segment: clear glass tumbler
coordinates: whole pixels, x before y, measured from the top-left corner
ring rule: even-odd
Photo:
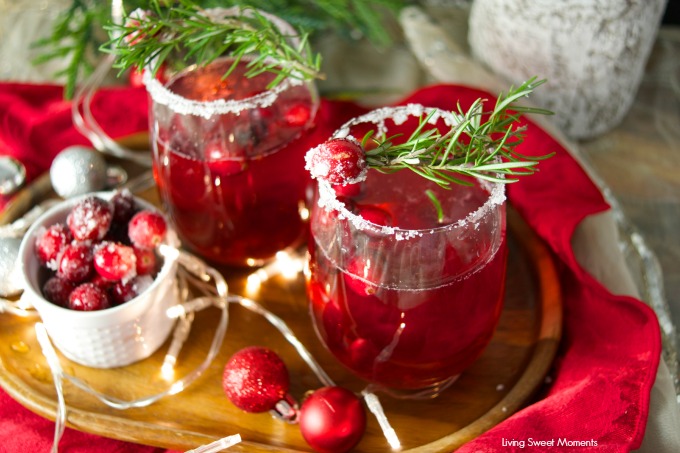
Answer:
[[[146,75],[145,81],[150,97],[150,124],[154,174],[162,201],[184,245],[211,262],[230,265],[259,265],[273,257],[277,251],[302,243],[306,229],[306,195],[310,180],[304,168],[304,150],[297,141],[304,132],[313,126],[319,102],[314,83],[289,78],[273,88],[266,88],[276,75],[266,72],[252,78],[246,77],[248,58],[241,59],[226,79],[224,75],[235,60],[225,57],[202,67],[189,67],[164,84]],[[293,40],[296,33],[287,23],[266,15]]]
[[[467,178],[468,185],[453,184],[448,190],[408,170],[387,173],[369,170],[367,178],[357,185],[334,187],[321,179],[318,184],[316,202],[312,207],[308,266],[306,274],[311,313],[319,337],[340,362],[360,377],[378,386],[405,396],[432,397],[445,388],[480,355],[492,337],[500,315],[504,295],[506,268],[506,221],[504,184]],[[419,116],[433,110],[413,105],[375,111],[351,121],[335,133],[335,137],[352,136],[360,140],[368,129],[373,128],[392,134],[402,132],[408,135],[417,125]],[[451,126],[456,120],[444,111],[438,113],[437,127]],[[426,193],[430,189],[441,205],[440,213]]]

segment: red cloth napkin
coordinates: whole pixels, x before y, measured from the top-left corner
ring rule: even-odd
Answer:
[[[555,151],[555,157],[541,163],[539,172],[508,188],[509,200],[551,248],[558,260],[564,300],[564,340],[552,374],[553,382],[544,397],[460,449],[465,452],[524,451],[531,440],[553,442],[553,446],[536,447],[538,451],[570,451],[626,452],[639,447],[644,434],[649,408],[649,399],[659,363],[661,346],[660,333],[655,313],[643,303],[632,298],[612,295],[577,263],[569,242],[576,226],[584,217],[609,209],[600,192],[565,149],[533,122],[526,120],[527,138],[518,151],[522,153],[540,155]],[[0,84],[0,153],[16,156],[27,165],[29,178],[34,178],[48,169],[52,159],[64,146],[88,143],[72,126],[69,103],[63,101],[61,87],[12,84]],[[145,130],[147,126],[147,99],[142,88],[102,89],[94,98],[93,113],[104,129],[114,138]],[[52,444],[53,423],[31,413],[0,391],[0,451],[45,451]],[[488,93],[460,86],[438,85],[419,90],[403,101],[450,109],[459,102],[464,109],[479,97],[493,99]],[[59,447],[68,452],[151,452],[159,449],[116,441],[67,429]],[[365,110],[350,103],[323,101],[316,130],[303,139],[311,147],[323,141],[342,123]],[[586,442],[584,447],[575,447],[575,442]],[[3,198],[0,208],[8,201]]]

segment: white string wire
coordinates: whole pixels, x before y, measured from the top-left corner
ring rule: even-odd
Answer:
[[[55,429],[53,443],[51,450],[52,453],[57,453],[58,449],[58,445],[66,426],[66,407],[62,384],[63,372],[57,355],[50,341],[46,330],[43,324],[39,322],[35,324],[36,336],[41,347],[43,354],[46,358],[49,367],[52,373],[53,379],[58,401],[55,419]]]
[[[238,434],[230,436],[228,436],[220,439],[216,441],[185,452],[186,453],[215,453],[219,452],[236,444],[241,442],[241,436]]]
[[[228,327],[229,315],[228,304],[236,304],[262,316],[275,327],[294,348],[324,386],[335,386],[334,382],[327,374],[282,319],[253,300],[237,295],[229,295],[226,281],[220,273],[189,253],[163,245],[161,252],[168,259],[177,259],[181,266],[178,272],[187,271],[186,276],[203,295],[169,309],[168,315],[174,317],[184,317],[197,311],[213,306],[220,309],[220,319],[207,355],[201,364],[182,378],[175,381],[164,391],[138,399],[124,400],[98,391],[82,380],[63,371],[49,341],[45,338],[40,342],[54,377],[59,401],[58,420],[55,430],[55,447],[61,437],[65,420],[65,405],[61,388],[62,378],[68,381],[76,387],[96,398],[109,407],[121,410],[144,407],[154,403],[164,397],[179,393],[201,376],[218,354]],[[390,425],[376,396],[367,389],[361,392],[370,410],[376,417],[385,436],[392,448],[397,448],[400,444],[394,430]],[[44,332],[44,328],[41,323],[36,323],[36,329]],[[170,352],[176,357],[179,352],[179,348]],[[220,450],[194,450],[203,453]],[[182,342],[187,338],[181,338],[184,332],[178,336]],[[53,452],[57,451],[53,445]]]
[[[20,317],[30,317],[38,315],[37,311],[30,309],[22,304],[21,301],[15,302],[2,298],[0,298],[0,313],[6,312]]]
[[[136,152],[120,145],[106,134],[94,117],[91,109],[92,99],[97,90],[112,67],[116,56],[109,53],[100,63],[83,85],[77,89],[72,102],[72,119],[76,129],[89,139],[93,146],[100,152],[119,158],[131,161],[146,167],[151,167],[152,163],[150,154]],[[83,111],[81,114],[81,106]]]
[[[77,130],[85,136],[99,152],[123,159],[131,161],[146,167],[151,167],[152,163],[150,155],[146,153],[139,153],[122,146],[108,136],[96,120],[91,110],[92,99],[97,90],[113,66],[115,59],[115,55],[109,53],[98,65],[95,70],[76,91],[71,106],[73,122]],[[111,15],[114,24],[122,24],[123,9],[122,0],[112,0]]]
[[[291,330],[282,319],[252,300],[241,296],[230,296],[227,300],[231,303],[235,303],[262,316],[273,325],[296,350],[301,357],[315,374],[324,386],[331,386],[335,385],[331,379]]]

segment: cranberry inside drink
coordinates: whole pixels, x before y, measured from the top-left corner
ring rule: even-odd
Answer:
[[[312,125],[318,102],[315,91],[306,84],[293,84],[277,92],[266,89],[276,75],[267,72],[250,79],[245,76],[247,60],[241,61],[225,79],[224,74],[233,63],[232,59],[221,59],[207,66],[190,69],[169,81],[165,88],[183,99],[210,104],[225,102],[238,104],[238,111],[205,116],[200,112],[178,113],[180,104],[152,102],[151,126],[154,150],[154,174],[162,200],[185,246],[213,262],[231,265],[257,264],[274,256],[276,252],[301,241],[306,227],[300,214],[309,182],[308,174],[304,169],[304,148],[295,145],[303,131]],[[271,95],[273,100],[264,102],[260,98]]]
[[[338,198],[348,210],[373,224],[373,229],[363,231],[351,222],[338,216],[338,212],[315,206],[312,212],[312,234],[307,288],[315,327],[321,339],[337,359],[357,375],[369,381],[394,389],[431,389],[458,375],[478,357],[491,339],[501,311],[506,270],[505,213],[503,205],[485,206],[490,196],[488,185],[470,180],[474,186],[453,185],[449,191],[407,170],[385,175],[372,170],[361,186],[340,189]],[[444,216],[440,220],[435,206],[425,194],[428,189],[433,191],[441,204]],[[468,215],[476,211],[485,213],[471,219]],[[380,226],[396,227],[400,230],[380,230]]]

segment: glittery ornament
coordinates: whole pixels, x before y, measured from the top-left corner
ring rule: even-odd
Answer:
[[[256,413],[272,410],[279,401],[286,399],[289,388],[289,375],[286,366],[277,354],[271,350],[266,348],[253,346],[243,349],[232,356],[225,366],[222,383],[224,391],[229,399],[234,405],[247,412]]]
[[[10,156],[0,156],[0,195],[8,195],[13,193],[23,185],[26,179],[26,170],[24,165],[16,159]]]
[[[324,387],[311,394],[303,403],[300,409],[299,422],[301,433],[308,444],[316,451],[320,453],[343,453],[348,451],[357,444],[365,432],[366,422],[366,415],[362,404],[355,394],[346,389],[339,387]]]
[[[64,198],[68,198],[102,190],[124,182],[127,178],[126,172],[118,167],[108,167],[102,155],[95,150],[81,146],[71,146],[60,152],[53,161],[50,170],[50,179],[55,192]]]
[[[19,247],[21,242],[21,238],[11,237],[0,237],[0,296],[5,297],[9,297],[20,293],[23,289],[20,285],[21,279],[19,270],[18,261]]]

